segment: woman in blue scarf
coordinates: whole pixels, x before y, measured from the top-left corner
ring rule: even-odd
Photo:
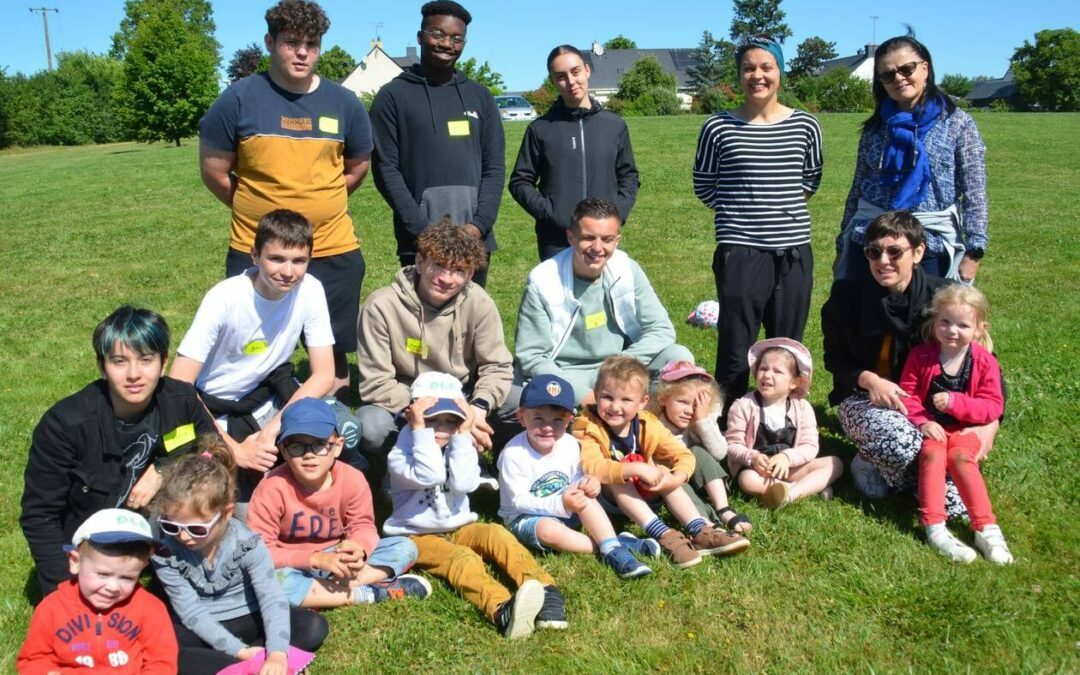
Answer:
[[[936,86],[931,55],[923,44],[909,36],[889,38],[875,51],[873,91],[876,106],[873,115],[863,124],[853,181],[846,203],[836,250],[835,278],[864,278],[869,270],[863,256],[866,228],[873,219],[885,211],[911,210],[926,229],[926,254],[921,265],[929,274],[972,283],[987,246],[987,203],[984,159],[985,147],[972,118],[953,104]]]

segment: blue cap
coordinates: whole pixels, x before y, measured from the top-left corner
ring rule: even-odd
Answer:
[[[558,407],[573,412],[575,407],[575,395],[572,385],[564,379],[554,375],[537,375],[524,388],[521,395],[519,404],[521,408],[534,408],[549,405]]]
[[[424,418],[427,419],[442,414],[448,414],[455,415],[465,421],[466,416],[454,399],[444,398],[438,398],[435,403],[424,412]]]
[[[327,439],[336,431],[337,421],[336,416],[329,403],[321,399],[308,397],[288,405],[284,410],[281,417],[281,427],[277,440],[281,442],[291,436],[304,435],[319,439]]]
[[[149,523],[142,515],[126,509],[118,508],[107,508],[96,512],[86,519],[75,532],[70,545],[63,546],[65,551],[75,550],[84,540],[95,544],[106,545],[130,542],[140,542],[155,543]]]

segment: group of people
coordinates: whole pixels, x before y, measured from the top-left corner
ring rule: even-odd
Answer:
[[[826,498],[845,467],[837,457],[819,456],[817,421],[808,399],[814,358],[801,341],[809,313],[813,266],[807,201],[818,189],[823,169],[821,131],[813,116],[778,103],[784,64],[781,46],[763,35],[745,39],[735,54],[744,104],[704,122],[694,164],[694,193],[715,212],[718,348],[714,373],[695,364],[641,266],[618,247],[634,203],[639,179],[626,125],[588,95],[589,65],[575,47],[556,46],[546,64],[561,98],[527,130],[508,186],[535,221],[540,262],[526,278],[511,355],[497,307],[484,288],[505,174],[502,125],[489,92],[454,69],[472,16],[454,1],[438,0],[421,8],[420,60],[377,94],[369,117],[354,95],[313,73],[329,20],[314,1],[282,0],[266,14],[270,70],[230,85],[200,124],[200,166],[206,186],[233,211],[226,274],[203,298],[169,368],[170,329],[157,312],[123,305],[99,324],[92,338],[101,378],[50,408],[33,433],[20,518],[44,597],[17,662],[21,673],[106,664],[127,672],[213,672],[256,658],[263,674],[284,673],[326,639],[329,625],[314,609],[430,595],[429,575],[445,580],[509,638],[569,625],[564,597],[532,552],[562,551],[596,555],[621,578],[646,577],[662,552],[680,569],[748,550],[752,522],[728,503],[734,487],[772,509],[813,494]],[[935,88],[931,54],[911,36],[882,43],[875,55],[875,112],[863,126],[855,175],[843,216],[830,297],[821,309],[825,366],[832,374],[841,427],[859,449],[851,468],[857,487],[869,496],[916,489],[929,545],[954,561],[971,562],[977,554],[945,527],[948,517],[968,515],[976,548],[994,563],[1012,562],[978,467],[992,445],[1005,404],[1000,369],[992,354],[986,299],[972,284],[987,243],[984,149],[973,121]],[[365,266],[346,203],[370,168],[393,214],[401,268],[390,285],[359,301]],[[486,482],[499,489],[501,525],[479,519],[468,495]],[[347,353],[356,349],[360,406],[352,416]],[[299,339],[307,350],[309,370],[301,381],[290,360]],[[164,603],[136,582],[149,563]],[[380,499],[390,503],[381,525],[374,516]],[[513,584],[508,589],[486,566],[495,565]]]

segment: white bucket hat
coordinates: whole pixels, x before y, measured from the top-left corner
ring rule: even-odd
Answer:
[[[780,348],[789,352],[795,357],[801,379],[798,387],[793,391],[793,395],[800,398],[805,398],[809,391],[812,379],[813,367],[811,354],[805,346],[796,340],[781,337],[762,340],[750,347],[748,354],[748,360],[751,373],[755,370],[756,365],[765,351],[771,348]]]

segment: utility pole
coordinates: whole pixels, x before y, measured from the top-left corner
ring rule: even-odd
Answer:
[[[47,56],[47,63],[49,72],[53,69],[52,64],[51,48],[50,43],[47,19],[47,11],[59,12],[58,8],[49,8],[41,7],[39,8],[29,8],[30,13],[40,12],[43,20],[44,33]]]
[[[872,19],[872,40],[871,44],[876,44],[876,23],[879,16],[873,16],[873,15],[869,17]]]

